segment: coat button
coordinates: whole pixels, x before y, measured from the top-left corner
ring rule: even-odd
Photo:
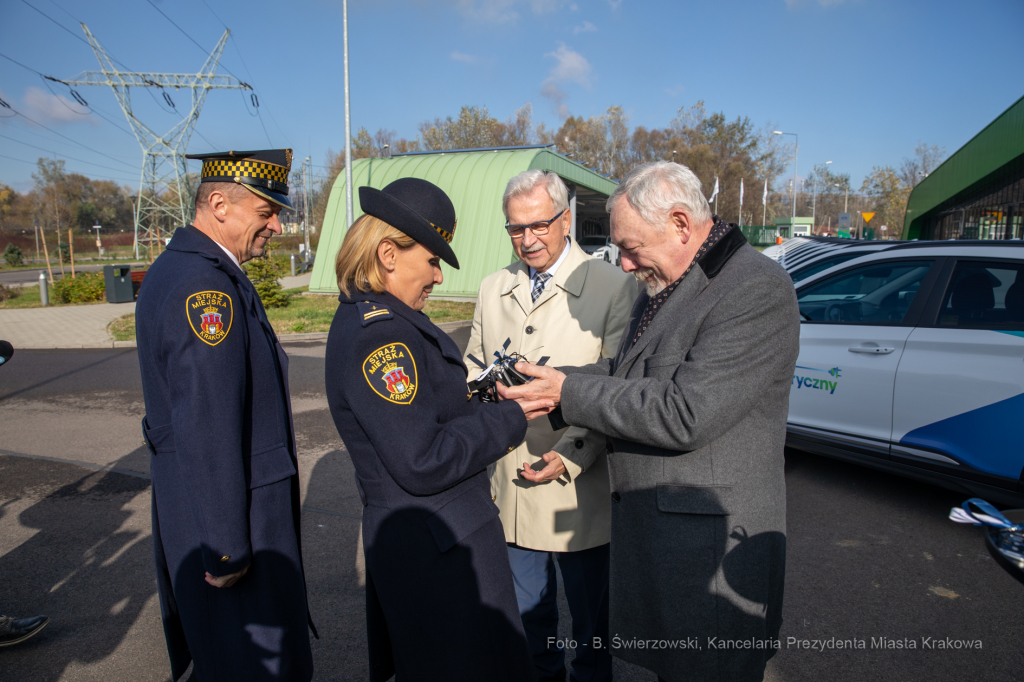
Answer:
[[[230,560],[230,556],[229,555],[225,555],[221,557],[220,561],[222,562],[226,562]]]
[[[496,500],[496,496],[492,496],[492,502],[495,502]]]
[[[507,453],[512,453],[515,448],[515,446],[510,446],[507,451]]]
[[[620,494],[616,491],[611,493],[611,498],[613,502],[620,502],[621,498]]]
[[[527,326],[525,330],[525,331],[527,334],[531,334],[534,332],[534,328],[531,326]]]
[[[577,449],[583,449],[584,445],[585,444],[583,439],[581,438],[576,438],[574,441],[574,447]]]

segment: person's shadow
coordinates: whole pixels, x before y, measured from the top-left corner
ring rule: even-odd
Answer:
[[[104,670],[103,663],[130,635],[151,641],[160,635],[159,616],[140,620],[140,614],[155,594],[149,502],[150,481],[146,478],[107,471],[83,474],[77,466],[13,457],[0,458],[0,497],[7,500],[0,508],[0,515],[6,516],[36,486],[56,480],[57,488],[19,514],[16,522],[32,536],[0,557],[0,608],[4,614],[23,615],[47,614],[51,621],[40,634],[2,652],[3,680],[58,679],[75,667],[97,665],[96,672],[109,679],[120,677],[117,670]],[[132,673],[134,679],[168,679],[165,650],[136,652],[134,671],[148,671],[144,678]]]
[[[614,545],[616,538],[642,531],[621,513],[613,523],[612,540],[610,636],[628,640],[684,640],[694,637],[700,649],[638,651],[639,660],[626,648],[613,649],[612,654],[630,662],[646,661],[645,666],[657,671],[678,668],[681,657],[694,679],[760,680],[766,663],[777,651],[764,645],[777,640],[781,629],[786,537],[776,530],[748,535],[745,528],[733,524],[723,508],[721,514],[679,514],[657,510],[655,518],[644,516],[642,532],[656,534],[661,540],[648,547],[661,546],[672,551],[630,556],[616,563]],[[656,490],[640,490],[621,494],[622,509],[647,507],[657,509]],[[707,639],[715,634],[721,639],[739,641],[740,648],[711,648]],[[657,577],[657,586],[638,580],[639,561]],[[672,563],[680,550],[695,558],[684,567]],[[616,632],[618,622],[637,623],[639,614],[641,622],[639,628]],[[743,641],[762,640],[764,648],[742,648]],[[717,582],[717,594],[708,588]],[[616,611],[629,603],[628,611]]]

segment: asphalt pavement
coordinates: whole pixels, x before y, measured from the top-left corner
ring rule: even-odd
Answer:
[[[144,409],[135,348],[93,350],[22,350],[0,370],[0,613],[25,616],[46,613],[52,621],[40,634],[21,645],[0,649],[0,680],[168,680],[169,672],[153,575],[148,458],[138,431]],[[985,551],[980,530],[947,521],[949,508],[963,501],[963,495],[841,462],[787,451],[788,547],[786,593],[780,651],[771,662],[767,679],[792,681],[933,680],[1021,680],[1023,675],[1024,588],[1001,570]],[[322,637],[312,642],[317,680],[361,680],[367,677],[364,613],[364,580],[359,528],[361,510],[350,461],[332,423],[324,394],[323,343],[287,344],[303,497],[303,542],[312,613]],[[616,660],[616,681],[654,681],[654,675]],[[568,637],[571,619],[561,599],[562,633]],[[470,330],[464,327],[451,334],[463,348]]]

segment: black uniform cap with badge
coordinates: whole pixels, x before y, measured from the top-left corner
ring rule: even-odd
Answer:
[[[235,151],[185,155],[187,159],[202,160],[201,183],[214,182],[237,183],[259,196],[284,208],[293,209],[292,205],[288,198],[288,180],[292,159],[292,149],[271,149],[273,150]]]
[[[431,251],[455,269],[459,269],[458,259],[450,245],[454,237],[457,221],[454,205],[444,191],[428,181],[418,178],[400,178],[380,190],[367,186],[359,187],[359,200],[363,212],[378,218],[404,233]]]

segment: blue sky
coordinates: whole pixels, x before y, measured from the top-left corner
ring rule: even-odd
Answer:
[[[850,173],[856,187],[874,165],[898,165],[921,142],[943,146],[951,154],[1024,93],[1019,37],[1024,29],[1024,3],[1016,0],[722,0],[703,3],[614,0],[351,0],[349,10],[353,129],[394,129],[399,136],[415,138],[420,121],[456,113],[463,104],[484,105],[501,120],[529,101],[536,121],[557,129],[565,115],[599,116],[610,105],[623,105],[632,126],[665,127],[679,109],[703,99],[707,108],[800,134],[800,176],[814,164],[833,160],[832,171]],[[188,149],[193,152],[287,146],[323,165],[326,148],[343,148],[342,12],[340,0],[294,0],[274,3],[231,0],[152,1],[207,51],[228,26],[233,30],[219,69],[257,86],[260,117],[239,90],[211,91]],[[196,72],[205,58],[203,51],[145,0],[0,0],[0,53],[44,74],[66,79],[99,66],[76,21],[81,19],[113,56],[135,71]],[[29,190],[35,159],[57,153],[70,170],[137,186],[141,153],[110,90],[99,87],[76,88],[91,106],[121,128],[77,107],[66,89],[0,57],[0,99],[51,130],[36,127],[17,116],[0,119],[0,181],[22,191]],[[158,132],[171,128],[179,117],[163,104],[160,91],[132,91],[134,111]],[[173,102],[184,110],[187,93],[170,91]]]

